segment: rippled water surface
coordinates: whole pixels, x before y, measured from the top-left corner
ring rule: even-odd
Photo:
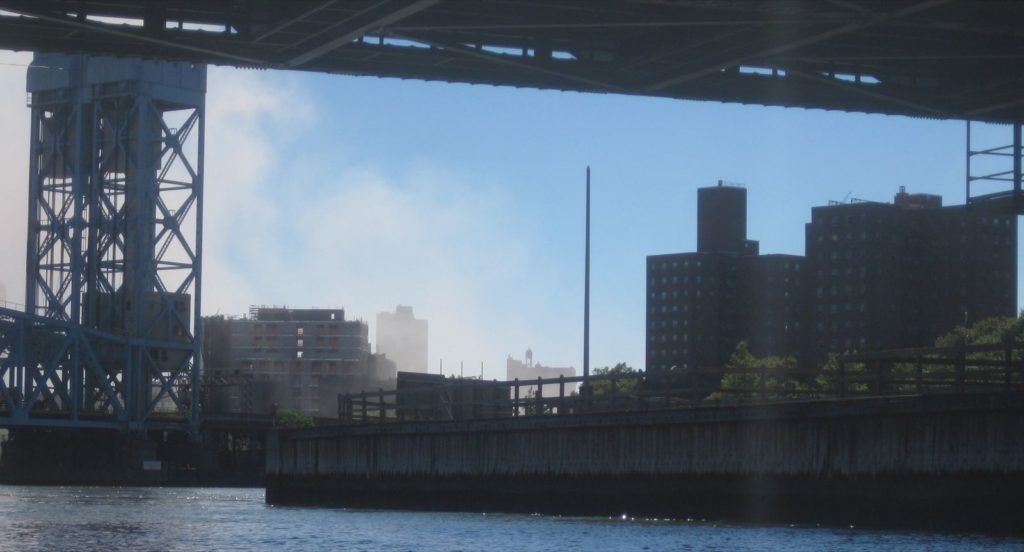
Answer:
[[[262,489],[42,487],[0,486],[0,550],[245,550],[488,551],[520,550],[569,551],[609,550],[750,551],[780,550],[791,551],[1023,551],[1024,539],[914,532],[882,532],[853,529],[840,530],[802,527],[757,527],[671,521],[534,516],[522,515],[349,510],[266,506]]]

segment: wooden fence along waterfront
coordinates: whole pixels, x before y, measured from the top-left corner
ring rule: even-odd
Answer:
[[[338,419],[342,424],[481,419],[611,412],[634,412],[701,406],[755,404],[799,400],[841,399],[859,397],[952,394],[1024,390],[1024,342],[957,347],[908,349],[838,356],[822,370],[792,367],[740,369],[730,368],[700,369],[648,376],[643,373],[599,375],[528,380],[499,381],[448,379],[436,385],[406,390],[383,390],[338,396]],[[558,389],[557,394],[545,395],[545,389]]]

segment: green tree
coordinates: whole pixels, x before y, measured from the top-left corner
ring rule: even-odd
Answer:
[[[993,317],[978,321],[969,328],[959,326],[936,339],[936,347],[953,348],[980,345],[1006,345],[1008,349],[1012,344],[1020,342],[1024,337],[1024,319],[1016,317]],[[1001,366],[1005,358],[1005,349],[967,353],[964,359],[964,380],[968,385],[972,384],[989,385],[1001,383],[1005,376]],[[952,382],[958,379],[955,366],[948,365],[925,365],[922,370],[924,378],[934,381],[946,380]],[[1021,360],[1019,351],[1013,351],[1011,360],[1015,363]]]
[[[281,410],[275,421],[277,427],[285,429],[298,429],[314,427],[314,420],[311,416],[307,416],[290,410]]]
[[[957,379],[955,354],[943,353],[921,354],[917,359],[909,359],[905,362],[881,363],[873,368],[883,370],[882,379],[888,382],[884,392],[918,393],[930,387],[947,388]],[[935,347],[954,350],[967,345],[1009,345],[1024,338],[1024,320],[1013,317],[994,317],[978,321],[969,328],[958,326],[935,339]],[[967,382],[990,383],[1001,378],[1002,374],[999,368],[992,369],[992,362],[1001,362],[1004,358],[1004,350],[971,352],[965,356],[964,378]],[[864,363],[849,362],[844,364],[847,394],[870,393],[872,385],[878,375],[869,372],[872,368]],[[838,358],[833,354],[817,379],[817,384],[824,393],[831,394],[838,391]],[[1019,355],[1014,352],[1014,361],[1019,360]]]
[[[1003,343],[1010,343],[1021,340],[1024,335],[1024,318],[1010,317],[993,317],[978,321],[968,329],[963,326],[958,326],[949,332],[937,338],[934,344],[938,347],[956,347],[964,344],[966,339],[967,345],[977,345]]]
[[[588,383],[591,396],[595,396],[610,395],[614,393],[633,393],[640,387],[640,383],[643,377],[643,373],[629,366],[625,363],[619,363],[612,367],[596,368],[593,373],[594,376],[609,376],[614,377],[614,383],[610,380],[599,380]]]
[[[822,369],[820,374],[814,379],[815,386],[823,395],[834,396],[840,392],[839,364],[838,359],[840,355],[831,352],[829,357]],[[844,364],[845,382],[845,392],[849,394],[864,393],[868,391],[868,385],[864,380],[866,379],[867,369],[864,363],[856,362],[848,362]]]
[[[748,344],[745,340],[738,344],[726,364],[725,371],[719,384],[719,390],[709,394],[707,400],[719,400],[733,398],[755,398],[780,399],[807,398],[813,390],[810,384],[798,377],[796,358],[789,356],[785,357],[775,356],[757,357],[750,352]]]

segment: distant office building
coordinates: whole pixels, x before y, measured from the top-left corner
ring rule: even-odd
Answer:
[[[205,317],[203,352],[206,376],[252,376],[255,382],[271,382],[273,386],[268,398],[277,408],[294,410],[308,415],[334,417],[337,411],[337,394],[392,386],[396,375],[395,364],[382,355],[371,355],[366,322],[345,320],[344,309],[298,309],[254,307],[247,318]]]
[[[906,193],[902,186],[893,204],[869,202],[845,203],[813,208],[811,222],[806,225],[806,248],[810,274],[808,283],[811,355],[820,362],[831,352],[872,350],[933,345],[934,339],[959,325],[994,316],[1015,315],[1017,230],[1015,216],[962,206],[942,207],[941,196]]]
[[[860,201],[813,208],[811,222],[806,225],[806,257],[791,255],[759,255],[757,244],[745,238],[745,189],[722,185],[698,190],[698,252],[647,257],[647,370],[654,375],[660,370],[723,366],[739,341],[746,340],[755,354],[797,356],[803,364],[822,364],[831,352],[925,346],[957,325],[994,316],[1013,316],[1016,304],[1016,217],[979,208],[942,207],[941,196],[907,193],[902,187],[892,204]]]
[[[547,379],[562,377],[576,377],[575,367],[547,367],[533,361],[533,353],[531,349],[527,349],[523,360],[515,359],[509,354],[506,364],[506,380],[511,381],[517,379],[523,382],[534,380],[538,378]],[[543,395],[547,397],[558,396],[560,391],[558,382],[543,385]],[[537,385],[522,385],[520,388],[521,398],[536,393]],[[565,394],[576,390],[577,385],[574,383],[565,385]]]
[[[399,371],[426,373],[428,369],[428,321],[414,318],[412,307],[399,305],[393,313],[385,312],[377,314],[376,336],[377,352],[385,354],[394,361]]]

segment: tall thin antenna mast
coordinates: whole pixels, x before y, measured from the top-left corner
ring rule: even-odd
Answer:
[[[590,167],[587,165],[586,174],[586,202],[585,257],[585,291],[584,314],[584,340],[583,363],[583,375],[586,381],[590,374],[589,369],[589,323],[590,301],[590,176]]]

